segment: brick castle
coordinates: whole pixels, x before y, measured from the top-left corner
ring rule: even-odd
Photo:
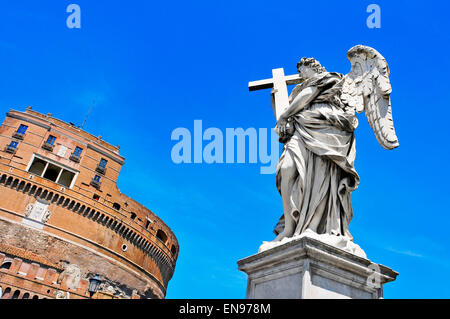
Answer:
[[[129,197],[120,192],[116,184],[124,159],[119,153],[119,147],[114,146],[70,124],[27,108],[25,112],[10,110],[0,128],[0,293],[3,299],[81,299],[85,298],[114,299],[165,298],[168,283],[173,274],[179,250],[177,239],[169,227],[151,211]],[[93,291],[89,291],[92,282],[97,282],[99,286]]]

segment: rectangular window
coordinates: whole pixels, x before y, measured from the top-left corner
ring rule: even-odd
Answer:
[[[15,141],[11,141],[10,145],[9,146],[10,148],[15,149],[17,148],[18,144],[19,143]]]
[[[51,164],[49,164],[43,176],[44,178],[54,182],[56,182],[58,178],[61,171],[61,168],[55,165]]]
[[[101,177],[99,175],[95,175],[94,177],[94,181],[100,183]]]
[[[80,147],[76,147],[76,148],[73,154],[75,155],[73,156],[79,157],[81,156],[82,150]]]
[[[9,145],[7,145],[4,151],[11,154],[15,154],[16,150],[17,150],[18,142],[15,141],[11,141]]]
[[[56,139],[56,137],[55,137],[51,135],[50,135],[47,140],[46,143],[46,144],[54,146],[53,145]]]
[[[76,173],[43,159],[35,157],[27,172],[29,172],[66,187],[71,187],[72,183],[76,176]]]
[[[102,158],[99,164],[99,167],[103,169],[105,169],[108,161]]]
[[[21,124],[18,130],[17,131],[18,134],[24,135],[26,132],[28,128],[28,126]]]
[[[66,187],[70,187],[73,179],[74,179],[75,175],[74,173],[66,170],[63,170],[58,181],[58,183]]]
[[[33,174],[40,176],[41,176],[46,166],[47,162],[42,160],[38,158],[35,158],[33,162],[28,171]]]

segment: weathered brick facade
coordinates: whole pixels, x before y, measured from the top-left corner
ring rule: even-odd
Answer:
[[[10,110],[0,129],[0,285],[3,298],[89,298],[88,287],[90,278],[97,274],[103,279],[99,290],[92,298],[165,298],[167,285],[173,274],[179,250],[177,239],[168,226],[151,211],[119,191],[116,184],[124,159],[119,153],[120,149],[72,125],[54,118],[50,114],[44,115],[28,108],[25,112]]]

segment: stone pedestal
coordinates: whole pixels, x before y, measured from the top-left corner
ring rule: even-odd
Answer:
[[[343,298],[366,299],[372,299],[383,298],[383,285],[396,279],[398,273],[380,264],[375,264],[368,260],[310,237],[302,237],[238,261],[239,269],[248,275],[247,299],[338,299]]]

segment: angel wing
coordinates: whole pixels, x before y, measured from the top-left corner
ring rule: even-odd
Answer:
[[[357,45],[348,51],[347,56],[351,63],[351,71],[344,77],[342,89],[341,100],[351,109],[359,113],[364,111],[380,145],[386,149],[392,149],[399,146],[398,139],[396,135],[393,122],[390,98],[390,94],[392,90],[389,78],[389,68],[387,63],[383,56],[377,51],[369,46]]]

